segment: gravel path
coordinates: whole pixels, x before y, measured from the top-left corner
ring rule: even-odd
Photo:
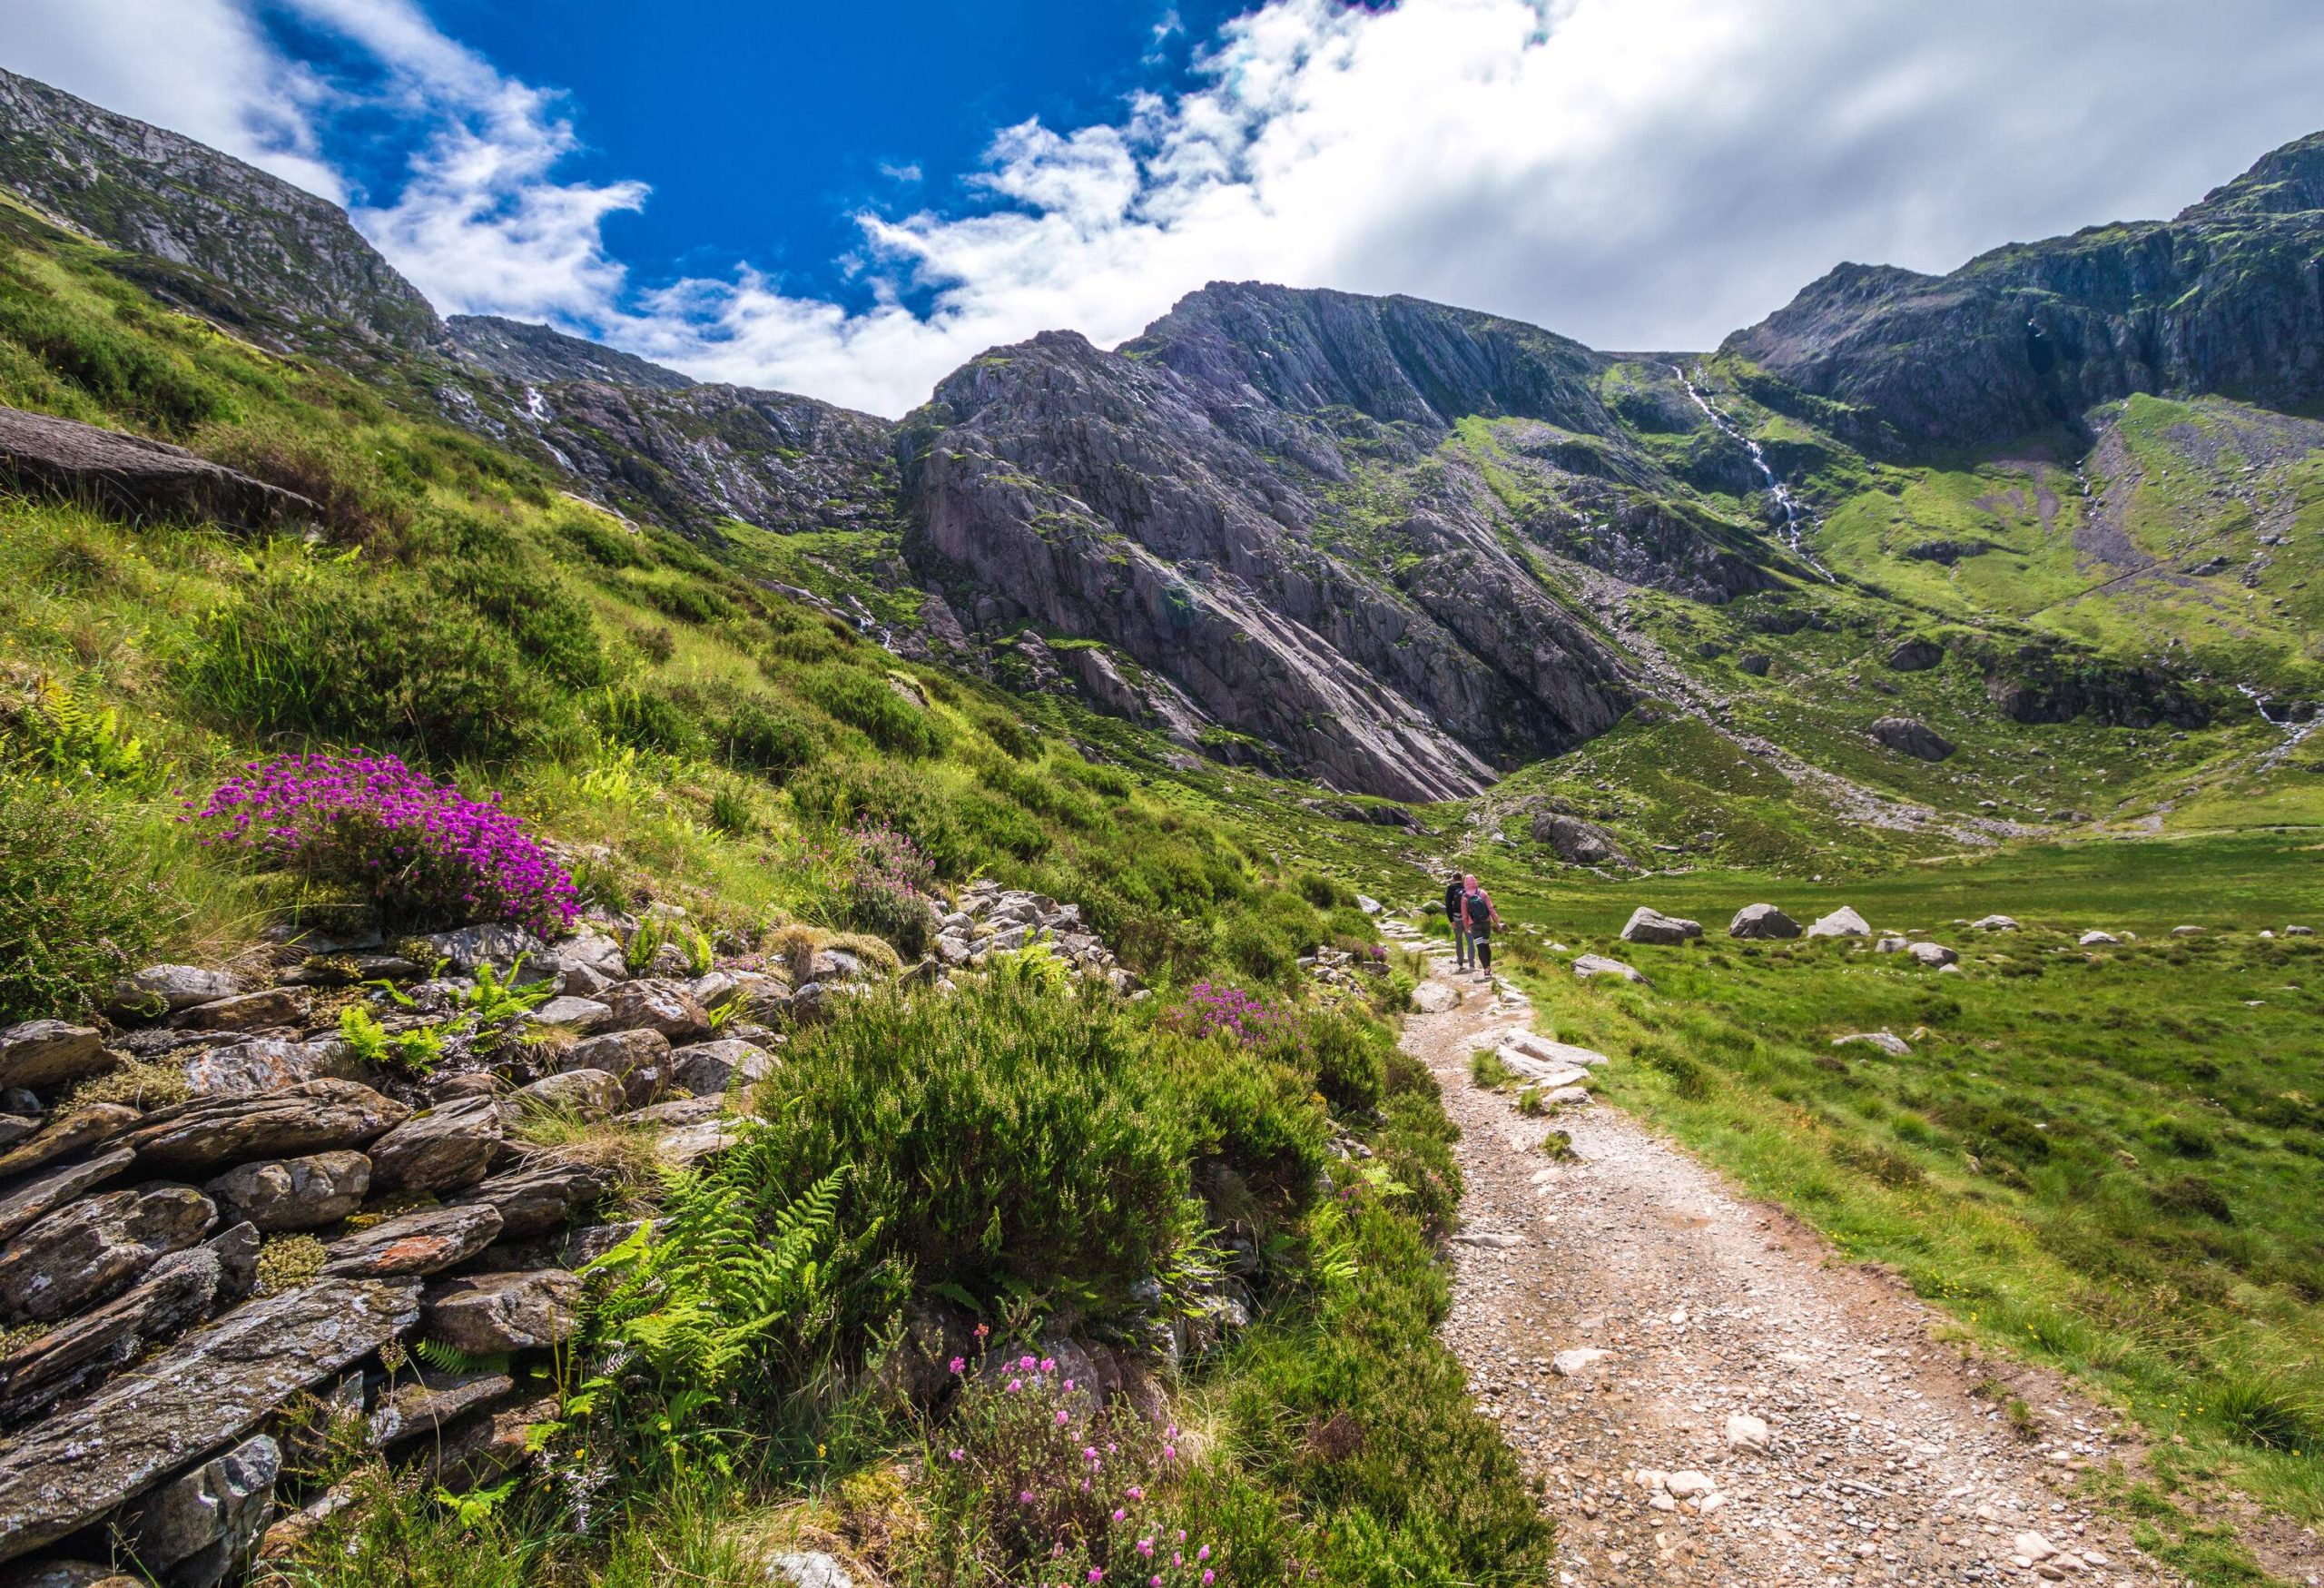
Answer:
[[[1471,1370],[1471,1390],[1541,1483],[1561,1526],[1560,1584],[1919,1584],[2059,1581],[2153,1587],[2181,1580],[2132,1547],[2125,1528],[2075,1497],[2073,1470],[2136,1453],[2114,1418],[2039,1374],[2014,1376],[2040,1421],[2033,1438],[2014,1432],[1996,1404],[1970,1393],[1984,1373],[1931,1337],[1939,1316],[1878,1275],[1831,1258],[1820,1240],[1774,1208],[1745,1199],[1694,1158],[1602,1102],[1562,1110],[1553,1121],[1518,1115],[1510,1098],[1472,1085],[1467,1060],[1489,1034],[1531,1020],[1520,994],[1440,971],[1433,980],[1462,995],[1458,1008],[1408,1018],[1403,1045],[1432,1067],[1462,1136],[1458,1153],[1467,1184],[1447,1339]],[[1551,1123],[1571,1134],[1575,1159],[1554,1164],[1538,1148]]]

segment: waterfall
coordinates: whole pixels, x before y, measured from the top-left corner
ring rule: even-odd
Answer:
[[[2304,723],[2287,711],[2281,718],[2270,713],[2270,699],[2251,685],[2240,683],[2234,686],[2251,702],[2262,721],[2281,730],[2285,735],[2281,743],[2264,755],[2259,764],[2261,770],[2270,769],[2283,761],[2319,725],[2324,725],[2324,711],[2313,712]]]
[[[1802,514],[1796,498],[1768,461],[1762,447],[1714,409],[1699,390],[1682,368],[1675,364],[1669,366],[1689,396],[1718,431],[1742,445],[1765,483],[1764,488],[1783,514],[1783,538],[1791,552],[1830,582],[1837,582],[1835,577],[1805,545],[1802,531]]]

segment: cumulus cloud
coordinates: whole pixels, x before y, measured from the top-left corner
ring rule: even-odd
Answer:
[[[438,33],[405,0],[290,0],[299,12],[379,56],[413,120],[417,153],[403,189],[356,215],[386,252],[445,307],[552,318],[702,376],[796,390],[891,414],[922,399],[935,379],[987,346],[1066,326],[1107,343],[1128,336],[1205,280],[1246,278],[1436,298],[1522,318],[1606,347],[1699,349],[1772,309],[1841,258],[1945,270],[1981,249],[2103,220],[2169,212],[2316,122],[2324,22],[2309,0],[1911,0],[1863,7],[1811,0],[1414,0],[1377,11],[1329,0],[1270,0],[1204,43],[1190,93],[1133,97],[1105,123],[1071,128],[1029,123],[998,131],[968,203],[860,222],[871,306],[850,312],[749,270],[667,282],[635,281],[602,244],[604,216],[646,201],[642,185],[559,183],[573,133],[553,97],[509,79]],[[265,128],[290,160],[315,87],[291,64],[276,61],[243,73],[251,102],[201,106],[210,123]],[[238,15],[226,0],[182,0],[170,9]]]

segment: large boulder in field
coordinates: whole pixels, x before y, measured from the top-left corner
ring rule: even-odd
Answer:
[[[1730,922],[1729,935],[1736,939],[1765,941],[1795,939],[1801,935],[1801,926],[1784,911],[1770,903],[1754,903],[1739,909]]]
[[[1602,827],[1566,814],[1545,810],[1533,815],[1530,829],[1533,841],[1548,844],[1562,862],[1580,865],[1630,864],[1630,859],[1610,833]]]
[[[535,1270],[468,1275],[437,1282],[428,1293],[423,1326],[425,1336],[475,1357],[555,1346],[570,1337],[579,1327],[584,1283],[579,1276],[559,1267]]]
[[[70,1205],[32,1226],[0,1252],[0,1317],[12,1321],[53,1322],[121,1291],[164,1254],[193,1245],[206,1235],[216,1220],[215,1205],[189,1186],[151,1185],[108,1193]]]
[[[1851,907],[1844,906],[1811,922],[1805,934],[1808,938],[1837,937],[1856,938],[1870,936],[1871,931],[1868,922]]]
[[[504,1139],[500,1105],[489,1096],[459,1097],[416,1113],[369,1144],[372,1194],[393,1192],[434,1192],[472,1185],[485,1177]]]
[[[1623,942],[1664,945],[1680,944],[1701,936],[1702,929],[1699,922],[1689,919],[1671,917],[1644,905],[1635,910],[1620,934]]]
[[[120,1142],[138,1152],[140,1167],[158,1172],[192,1173],[251,1159],[278,1158],[365,1146],[407,1119],[409,1108],[357,1081],[320,1078],[251,1097],[202,1097],[155,1111]]]
[[[1953,949],[1932,942],[1916,941],[1910,943],[1905,952],[1918,963],[1935,968],[1942,968],[1957,962],[1958,955]]]
[[[1623,962],[1595,954],[1583,954],[1575,958],[1570,967],[1576,977],[1586,980],[1604,976],[1640,985],[1649,984],[1649,979],[1635,968]]]
[[[1945,654],[1942,645],[1924,637],[1911,636],[1900,640],[1891,647],[1885,659],[1886,667],[1896,672],[1916,672],[1933,668],[1942,661]]]
[[[98,1030],[55,1020],[34,1020],[0,1029],[0,1090],[22,1088],[37,1091],[64,1085],[111,1068],[115,1061],[103,1047]]]
[[[417,1282],[324,1281],[247,1303],[144,1363],[138,1373],[113,1379],[72,1409],[0,1445],[0,1560],[15,1558],[78,1531],[186,1463],[239,1439],[293,1394],[344,1369],[412,1327],[419,1316]]]
[[[0,482],[20,490],[94,504],[105,511],[132,518],[214,518],[237,527],[264,527],[290,521],[320,522],[325,514],[315,502],[165,442],[52,416],[0,407]]]
[[[1870,735],[1886,748],[1928,762],[1943,762],[1955,752],[1955,745],[1927,725],[1914,718],[1892,716],[1879,719],[1871,725]]]
[[[343,1150],[292,1159],[246,1163],[209,1182],[204,1189],[229,1216],[246,1219],[266,1234],[314,1228],[338,1222],[359,1209],[369,1191],[370,1160],[361,1152]]]

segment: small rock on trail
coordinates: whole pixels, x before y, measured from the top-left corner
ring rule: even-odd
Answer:
[[[2126,1528],[2080,1502],[2074,1467],[2130,1456],[2105,1413],[2054,1388],[2037,1395],[2041,1438],[2023,1440],[1972,1386],[1984,1377],[1929,1336],[1938,1316],[1873,1274],[1828,1258],[1823,1244],[1780,1215],[1745,1199],[1694,1158],[1607,1106],[1561,1115],[1575,1157],[1550,1166],[1532,1149],[1541,1127],[1467,1079],[1468,1054],[1509,1013],[1479,998],[1407,1020],[1403,1045],[1433,1070],[1459,1127],[1466,1230],[1492,1238],[1454,1245],[1454,1301],[1443,1334],[1467,1367],[1475,1401],[1543,1484],[1544,1504],[1560,1524],[1560,1585],[1720,1584],[1725,1588],[2020,1583],[2044,1580],[2019,1550],[2020,1534],[2036,1533],[2087,1566],[2063,1575],[2109,1588],[2160,1588],[2179,1580],[2133,1548]]]

